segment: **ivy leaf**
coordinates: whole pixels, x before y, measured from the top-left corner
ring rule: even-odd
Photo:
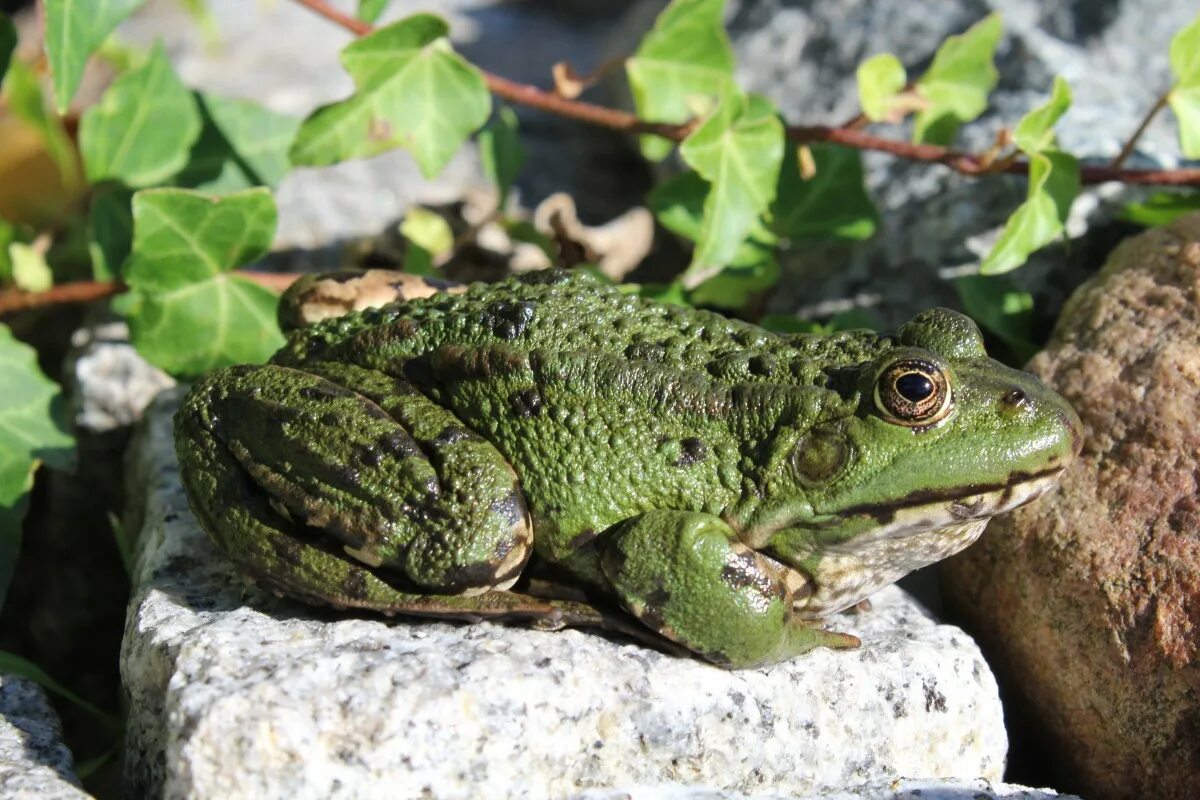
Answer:
[[[0,11],[0,83],[2,83],[17,43],[17,36],[15,27],[8,15]]]
[[[13,282],[18,288],[31,292],[40,292],[49,289],[53,284],[53,275],[44,253],[29,244],[14,242],[9,245],[8,251],[11,267],[11,275]]]
[[[404,263],[404,271],[418,275],[433,275],[435,259],[451,251],[454,245],[454,234],[446,220],[441,215],[420,206],[414,206],[408,210],[400,227],[400,232],[408,242]]]
[[[905,68],[898,58],[888,52],[873,57],[861,63],[856,72],[856,81],[860,106],[864,115],[871,121],[883,121],[892,119],[895,110],[894,105],[897,96],[905,87],[907,80]]]
[[[42,374],[37,365],[37,355],[33,348],[15,339],[7,327],[0,324],[0,384],[6,388],[0,394],[0,604],[10,583],[21,539],[21,527],[35,470],[42,461],[55,468],[66,469],[72,466],[74,441],[65,430],[59,388]]]
[[[704,206],[710,191],[710,184],[694,171],[688,171],[672,178],[655,187],[647,197],[647,204],[662,226],[682,237],[694,242],[700,235],[703,225]],[[777,238],[765,225],[760,218],[756,220],[750,231],[728,262],[728,267],[748,267],[757,265],[774,256]]]
[[[673,0],[661,13],[651,31],[646,34],[637,50],[625,63],[637,114],[644,119],[670,123],[682,123],[706,111],[702,103],[710,105],[733,87],[734,54],[723,24],[724,0]],[[641,146],[644,156],[651,160],[662,160],[672,149],[674,144],[658,137],[642,136]]]
[[[987,107],[987,96],[997,83],[998,73],[993,63],[995,52],[1002,34],[1002,23],[999,14],[993,13],[974,25],[962,34],[948,37],[938,49],[928,70],[918,79],[915,90],[929,105],[917,114],[914,124],[913,138],[914,142],[946,145],[951,142],[960,124],[978,118]]]
[[[746,265],[731,265],[718,274],[698,285],[688,294],[689,304],[735,311],[744,309],[766,292],[775,286],[780,276],[780,268],[772,247],[757,263]]]
[[[808,145],[816,169],[807,180],[800,169],[796,148],[789,147],[781,169],[778,190],[771,212],[771,227],[780,236],[791,238],[829,237],[848,240],[863,240],[874,234],[878,220],[877,210],[866,192],[860,153],[852,149],[825,144]]]
[[[370,24],[374,24],[389,4],[390,0],[358,0],[357,18]]]
[[[21,63],[13,62],[7,75],[6,90],[9,107],[14,115],[36,131],[57,168],[65,189],[72,193],[81,183],[79,164],[75,148],[60,119],[49,111],[43,96],[41,84],[31,68]]]
[[[1030,165],[1027,199],[1008,220],[996,244],[981,265],[981,275],[994,275],[1010,271],[1024,264],[1030,254],[1061,236],[1072,203],[1080,188],[1079,166],[1075,158],[1054,148],[1053,126],[1071,104],[1071,94],[1068,84],[1061,78],[1056,78],[1050,99],[1043,105],[1031,111],[1020,120],[1014,134],[1014,142],[1028,156]]]
[[[1155,227],[1167,224],[1179,217],[1200,209],[1200,193],[1181,194],[1170,192],[1159,192],[1152,195],[1144,202],[1127,204],[1122,210],[1121,217],[1128,221],[1149,227]]]
[[[287,152],[301,123],[298,118],[272,111],[252,101],[229,99],[203,93],[195,93],[203,121],[202,131],[190,153],[187,165],[177,178],[177,183],[188,188],[211,193],[227,193],[257,186],[276,187],[291,167]]]
[[[774,199],[784,153],[784,129],[773,105],[764,97],[730,92],[716,109],[681,145],[680,155],[711,187],[705,200],[702,223],[696,239],[696,246],[685,284],[692,288],[728,264],[759,218]]]
[[[120,278],[123,263],[128,257],[132,246],[133,224],[131,205],[133,192],[116,184],[106,184],[96,188],[93,194],[88,219],[88,248],[92,263],[93,279],[102,281]]]
[[[525,160],[525,153],[517,135],[518,127],[518,118],[511,108],[505,106],[499,109],[495,117],[478,135],[482,165],[485,173],[498,187],[499,193],[497,208],[503,209],[509,192]]]
[[[429,14],[416,14],[353,42],[341,52],[341,62],[356,84],[357,92],[348,99],[317,109],[302,125],[290,152],[294,165],[322,166],[347,159],[368,157],[400,146],[410,151],[426,178],[438,174],[471,133],[481,127],[490,115],[491,99],[480,72],[454,52],[447,37],[448,27],[444,20]]]
[[[86,63],[93,51],[98,48],[123,19],[143,4],[146,0],[45,0],[45,46],[52,73],[56,103],[59,114],[66,111],[80,83]]]
[[[1010,271],[1024,264],[1030,254],[1053,241],[1062,234],[1071,204],[1079,192],[1080,182],[1078,162],[1073,156],[1054,150],[1031,155],[1028,193],[1026,201],[1011,215],[994,247],[982,263],[980,273],[986,275],[995,275]]]
[[[202,122],[191,93],[175,74],[161,46],[157,46],[145,65],[124,74],[111,85],[99,102],[84,113],[80,124],[79,139],[87,177],[93,184],[108,179],[119,181],[132,188],[164,183],[187,164],[190,149],[200,135]]]
[[[1019,289],[1009,278],[1002,276],[969,275],[959,278],[955,283],[955,288],[966,312],[983,327],[1000,338],[1011,349],[1016,363],[1024,364],[1038,349],[1032,340],[1032,317],[1033,299],[1031,294]]]
[[[138,192],[133,199],[134,236],[132,253],[124,269],[124,279],[136,296],[128,313],[132,341],[146,360],[176,375],[193,376],[220,366],[265,360],[283,341],[275,320],[276,295],[230,271],[264,255],[272,242],[278,216],[269,189],[259,188],[219,197],[178,189],[154,189]]]
[[[1200,158],[1200,15],[1195,20],[1175,35],[1170,45],[1170,62],[1177,81],[1167,98],[1179,123],[1181,147],[1187,158]]]
[[[1062,77],[1055,77],[1050,99],[1044,104],[1025,115],[1018,123],[1013,134],[1013,142],[1019,149],[1028,155],[1051,149],[1055,144],[1054,126],[1071,105],[1072,99],[1069,85]]]

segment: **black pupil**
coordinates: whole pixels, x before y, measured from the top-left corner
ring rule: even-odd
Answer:
[[[918,403],[929,398],[934,393],[934,386],[931,380],[923,374],[911,372],[899,377],[895,382],[895,390],[905,399],[914,403]]]

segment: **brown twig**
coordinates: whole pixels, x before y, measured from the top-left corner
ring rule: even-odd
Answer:
[[[1119,169],[1133,152],[1137,142],[1143,134],[1155,116],[1165,107],[1169,99],[1170,89],[1160,95],[1155,103],[1143,118],[1134,132],[1125,143],[1116,157],[1111,161],[1109,166],[1114,169]]]
[[[109,298],[128,291],[128,287],[121,281],[77,281],[59,284],[41,292],[30,292],[14,288],[0,291],[0,316],[47,306],[86,303]],[[281,292],[301,276],[296,273],[265,273],[238,270],[233,273],[272,291]]]
[[[578,100],[565,98],[558,94],[483,71],[485,82],[491,93],[510,102],[617,131],[636,134],[652,134],[676,142],[685,138],[695,127],[696,121],[679,124],[662,123],[643,120],[633,113]],[[1000,171],[1011,174],[1028,174],[1028,161],[1018,160],[1002,164],[1003,170],[996,170],[979,155],[933,145],[917,144],[875,136],[853,128],[822,126],[788,126],[787,139],[796,142],[829,142],[857,149],[883,152],[913,161],[941,164],[965,175],[977,176]],[[1081,167],[1081,181],[1086,184],[1118,181],[1129,184],[1173,185],[1200,185],[1200,169],[1132,170],[1109,165]],[[371,32],[374,27],[333,7],[323,0],[294,0],[319,15],[360,36]]]

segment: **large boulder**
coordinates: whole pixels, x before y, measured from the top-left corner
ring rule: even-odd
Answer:
[[[1192,215],[1122,243],[1096,278],[1080,288],[1067,304],[1051,342],[1029,367],[1073,404],[1086,427],[1081,460],[1066,474],[1059,492],[992,523],[977,545],[943,565],[950,600],[984,641],[989,656],[1040,727],[1044,727],[1061,759],[1063,786],[1079,785],[1088,796],[1111,798],[1200,798],[1200,297],[1200,215]]]

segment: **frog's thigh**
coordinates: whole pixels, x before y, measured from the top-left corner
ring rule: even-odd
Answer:
[[[182,470],[194,503],[208,507],[199,516],[213,518],[209,532],[229,550],[251,554],[263,551],[257,542],[238,541],[261,535],[226,516],[224,506],[241,502],[216,486],[203,487],[205,470],[236,471],[245,476],[244,491],[266,501],[276,514],[299,523],[300,534],[337,557],[407,579],[419,590],[440,593],[471,593],[512,584],[531,552],[532,534],[524,501],[513,470],[495,448],[403,381],[360,368],[331,366],[325,372],[337,382],[306,372],[269,365],[236,367],[207,376],[193,389],[178,418],[180,448]],[[283,560],[265,555],[252,565],[258,574],[289,569]],[[231,476],[218,475],[215,480],[236,484]],[[210,455],[191,458],[189,450]]]
[[[694,512],[652,511],[621,524],[604,547],[603,570],[624,603],[643,623],[718,664],[735,668],[770,663],[803,653],[818,646],[853,647],[859,642],[852,636],[828,632],[796,617],[792,610],[794,592],[804,584],[799,574],[736,541],[730,527],[717,516]]]

